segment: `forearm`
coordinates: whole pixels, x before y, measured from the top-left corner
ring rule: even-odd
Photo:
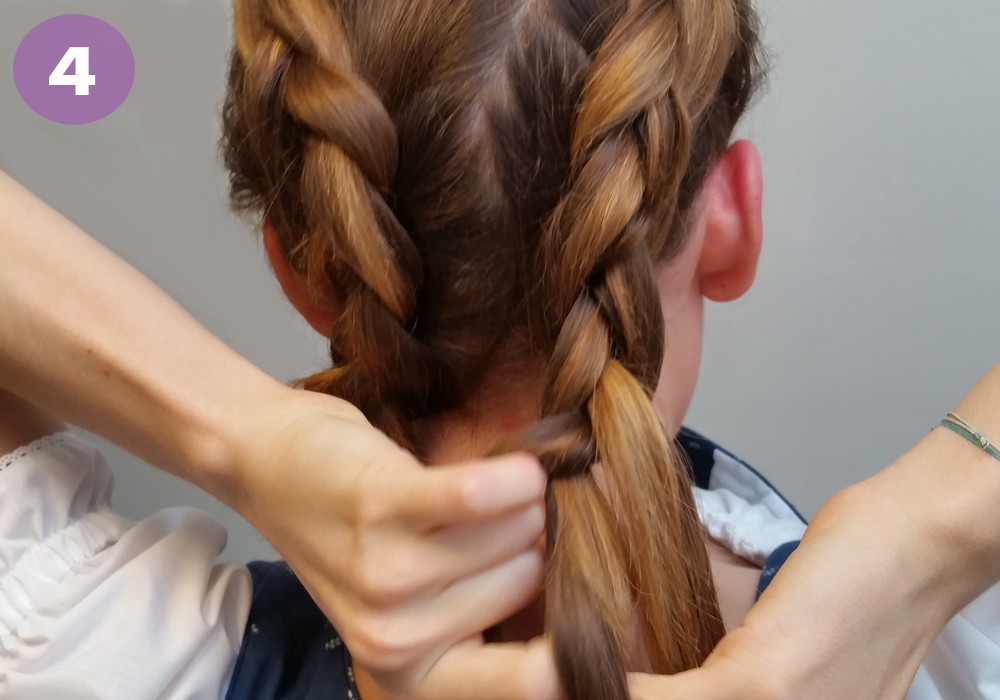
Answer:
[[[0,310],[0,386],[65,419],[112,440],[146,460],[204,488],[226,468],[228,447],[235,439],[242,408],[254,400],[265,400],[283,387],[217,339],[146,278],[0,172]]]
[[[933,431],[934,448],[941,450],[940,477],[951,484],[953,492],[944,504],[953,535],[971,553],[970,564],[980,573],[979,592],[1000,581],[1000,497],[1000,462],[977,445],[972,444],[949,430],[943,428]],[[958,414],[975,425],[995,441],[1000,440],[1000,365],[996,365],[964,398],[955,409]],[[947,459],[945,450],[953,458]]]
[[[940,428],[932,431],[894,465],[869,481],[877,488],[892,495],[916,535],[914,555],[933,565],[928,584],[947,605],[947,612],[952,615],[1000,579],[1000,461],[949,430]],[[995,440],[1000,440],[1000,369],[1000,364],[991,370],[955,408],[956,412]],[[942,417],[949,408],[942,407]]]

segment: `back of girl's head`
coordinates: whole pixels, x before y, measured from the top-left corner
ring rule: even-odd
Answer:
[[[536,451],[552,475],[549,497],[547,627],[553,636],[560,673],[571,698],[625,698],[625,663],[668,673],[699,664],[723,633],[688,478],[649,400],[660,375],[665,330],[652,267],[683,247],[686,219],[712,162],[723,152],[756,84],[758,63],[756,16],[746,0],[236,0],[234,52],[226,108],[224,146],[236,208],[267,216],[291,265],[305,276],[315,299],[337,310],[330,341],[334,367],[305,380],[305,388],[341,396],[359,406],[374,424],[405,445],[419,450],[419,421],[463,405],[488,368],[509,359],[534,359],[548,367],[540,419],[516,445]],[[637,612],[644,647],[636,653],[630,644]],[[602,465],[601,490],[590,471],[598,460]]]

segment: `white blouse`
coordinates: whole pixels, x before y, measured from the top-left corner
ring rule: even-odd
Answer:
[[[39,700],[142,700],[156,698],[171,700],[219,699],[224,696],[240,645],[251,599],[250,576],[244,567],[215,563],[227,539],[223,528],[203,512],[182,508],[166,510],[135,524],[111,510],[112,475],[100,452],[70,433],[58,433],[30,444],[0,459],[0,697]]]

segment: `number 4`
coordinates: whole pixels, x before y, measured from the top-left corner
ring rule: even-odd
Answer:
[[[90,92],[90,87],[96,85],[96,77],[90,73],[89,61],[90,57],[90,47],[70,47],[60,61],[49,77],[49,86],[74,86],[76,96],[88,96]],[[73,75],[68,72],[71,65],[76,65]]]

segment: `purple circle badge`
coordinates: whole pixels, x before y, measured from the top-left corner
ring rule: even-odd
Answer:
[[[131,91],[135,76],[135,63],[132,51],[127,41],[113,26],[97,18],[85,15],[71,14],[54,17],[40,24],[29,32],[17,49],[14,60],[14,81],[21,98],[37,114],[53,122],[70,125],[88,124],[106,118],[121,106]]]

